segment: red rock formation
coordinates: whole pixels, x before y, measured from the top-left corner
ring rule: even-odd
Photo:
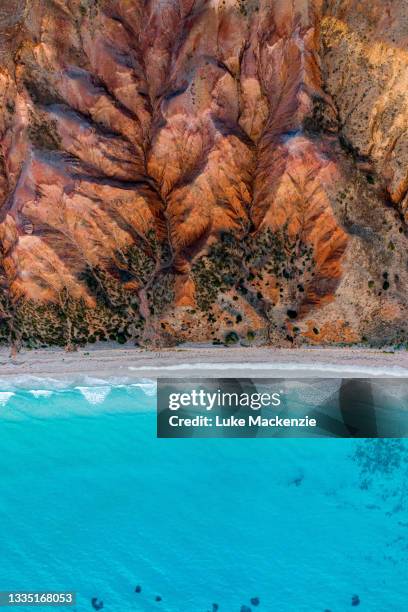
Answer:
[[[404,1],[305,0],[175,0],[142,2],[135,0],[16,0],[0,10],[0,332],[4,341],[70,345],[107,338],[169,344],[184,340],[289,343],[315,342],[400,341],[406,340],[407,281],[405,217],[408,201],[406,84],[408,72]]]

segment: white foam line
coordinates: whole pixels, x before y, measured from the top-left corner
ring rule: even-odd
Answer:
[[[157,385],[156,381],[148,380],[141,379],[139,383],[133,383],[129,386],[138,388],[142,390],[146,395],[151,396],[155,396],[157,392]]]
[[[101,386],[95,387],[84,387],[78,386],[74,388],[79,390],[87,402],[94,405],[103,403],[111,391],[111,387],[107,386],[99,387]]]
[[[125,387],[134,388],[138,388],[147,395],[155,395],[156,391],[156,381],[151,379],[141,377],[135,378],[134,376],[97,378],[86,376],[72,376],[61,378],[62,379],[26,375],[28,376],[16,376],[5,378],[0,376],[0,393],[21,392],[25,392],[29,393],[36,398],[48,397],[54,393],[62,393],[71,391],[75,388],[85,396],[90,393],[94,392],[99,393],[100,397],[104,394],[108,394],[111,390]],[[11,396],[5,395],[3,399],[7,401]]]
[[[275,370],[284,371],[311,371],[319,378],[319,372],[331,373],[335,373],[342,377],[348,373],[359,374],[376,377],[408,377],[408,369],[398,366],[382,367],[384,366],[374,367],[361,365],[341,365],[322,363],[317,362],[313,363],[217,363],[205,363],[183,364],[152,366],[129,366],[128,370],[142,372],[155,372],[189,370],[209,371],[220,370],[242,370],[271,371]]]
[[[40,398],[44,397],[46,398],[51,396],[52,395],[52,391],[51,390],[41,389],[37,389],[33,390],[28,391],[36,398]]]
[[[0,394],[0,406],[4,407],[7,403],[11,397],[15,395],[13,392],[1,391]]]

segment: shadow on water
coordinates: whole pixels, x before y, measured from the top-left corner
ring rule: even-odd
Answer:
[[[370,380],[351,379],[343,379],[339,391],[339,407],[343,420],[345,426],[350,436],[353,437],[376,438],[378,435],[378,431],[376,414],[372,389],[372,385]]]

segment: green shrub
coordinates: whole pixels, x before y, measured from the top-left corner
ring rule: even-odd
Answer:
[[[239,337],[237,333],[232,331],[233,332],[229,332],[225,337],[224,343],[228,346],[228,345],[232,345],[238,343],[239,341]]]

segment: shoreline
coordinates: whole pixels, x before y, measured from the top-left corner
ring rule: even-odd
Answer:
[[[187,345],[175,348],[150,351],[135,347],[102,344],[79,350],[73,353],[54,348],[30,350],[25,349],[12,359],[7,348],[0,348],[0,382],[13,379],[42,378],[55,378],[59,380],[74,380],[93,379],[97,380],[120,379],[131,382],[144,378],[152,379],[177,377],[186,378],[266,378],[270,377],[301,378],[335,378],[408,377],[408,351],[385,351],[381,349],[312,347],[295,349],[230,347],[196,346]]]

